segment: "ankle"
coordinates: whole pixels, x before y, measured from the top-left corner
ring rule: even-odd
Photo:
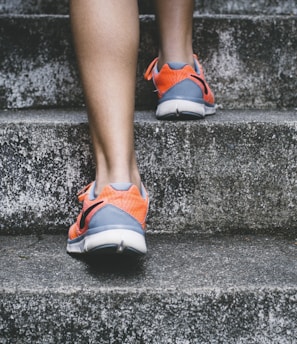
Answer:
[[[133,172],[129,173],[130,174],[125,174],[122,172],[119,174],[115,174],[105,175],[104,177],[103,173],[97,175],[96,180],[95,190],[94,191],[96,196],[98,196],[106,185],[113,183],[130,183],[136,185],[139,189],[140,191],[141,187],[141,179],[139,174],[137,170],[137,173]]]
[[[192,66],[193,68],[194,66],[194,62],[193,53],[189,54],[182,54],[184,53],[178,54],[164,54],[160,53],[158,59],[158,64],[157,66],[159,71],[163,66],[164,64],[172,62],[178,62],[187,64]]]

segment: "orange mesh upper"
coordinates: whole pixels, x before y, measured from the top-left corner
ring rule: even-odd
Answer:
[[[144,75],[144,77],[147,81],[153,79],[158,92],[158,97],[161,98],[168,90],[179,82],[185,79],[190,79],[194,82],[199,85],[199,86],[203,92],[203,99],[210,104],[214,103],[214,96],[208,84],[206,83],[202,67],[198,60],[197,56],[195,54],[194,57],[199,67],[200,72],[199,76],[190,65],[185,65],[185,67],[181,69],[177,70],[173,70],[166,64],[162,67],[160,73],[154,73],[154,68],[158,62],[158,58],[156,58],[151,62]],[[202,80],[203,78],[204,83],[195,78],[192,77],[192,75],[198,75]]]
[[[136,219],[141,225],[144,230],[145,228],[145,221],[148,209],[148,198],[147,193],[145,200],[140,194],[138,188],[134,185],[127,191],[119,191],[114,189],[109,185],[105,186],[99,196],[93,200],[89,200],[89,195],[92,183],[85,188],[78,195],[79,200],[83,203],[83,208],[77,219],[76,223],[71,226],[69,230],[69,239],[73,240],[87,231],[89,222],[92,217],[96,212],[107,204],[111,204],[117,207],[126,212]],[[104,201],[97,206],[90,212],[86,218],[85,225],[81,230],[79,227],[80,222],[83,212],[90,207],[100,201]]]

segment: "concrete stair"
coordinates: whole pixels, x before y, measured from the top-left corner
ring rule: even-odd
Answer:
[[[296,50],[297,40],[296,30],[297,24],[295,16],[266,16],[220,15],[195,15],[194,24],[194,46],[205,68],[208,79],[216,93],[216,101],[221,108],[236,109],[252,108],[265,109],[296,108],[297,68]],[[83,101],[71,39],[68,16],[50,15],[8,15],[0,17],[0,45],[6,48],[0,50],[0,108],[63,107],[73,107],[82,106]],[[150,61],[157,55],[157,40],[153,16],[141,16],[141,40],[140,44],[136,99],[136,109],[154,109],[155,99],[151,84],[143,81],[143,74]]]
[[[268,14],[281,14],[281,15],[285,14],[289,15],[297,13],[296,0],[262,0],[258,1],[252,0],[230,0],[226,1],[220,0],[213,1],[195,0],[196,11],[200,13],[213,14],[261,14],[259,15]],[[0,13],[29,14],[68,14],[68,0],[55,1],[53,0],[1,0],[0,5]],[[139,8],[141,14],[150,14],[154,12],[153,7],[153,2],[150,0],[138,0]]]
[[[250,343],[297,343],[297,299],[296,246],[297,168],[297,70],[296,1],[197,1],[194,22],[194,47],[200,58],[219,105],[218,114],[199,122],[159,122],[154,117],[155,100],[152,86],[141,79],[145,68],[157,52],[157,40],[151,1],[139,1],[141,33],[138,70],[135,121],[136,149],[143,179],[152,199],[148,223],[148,257],[135,261],[124,257],[84,261],[71,258],[65,252],[67,229],[80,210],[74,194],[95,176],[85,108],[71,40],[67,1],[39,0],[1,0],[0,5],[0,115],[0,234],[0,343]]]
[[[201,233],[230,233],[295,234],[297,226],[296,220],[297,196],[296,192],[297,142],[296,111],[250,111],[228,110],[202,121],[192,122],[161,122],[156,120],[152,111],[136,111],[135,123],[136,149],[143,179],[152,197],[151,209],[147,229],[154,232],[174,232],[195,231]],[[79,189],[93,179],[94,171],[85,110],[29,110],[5,111],[0,118],[0,164],[2,175],[0,183],[3,194],[1,198],[0,230],[4,234],[26,234],[34,232],[57,233],[65,231],[80,209],[75,196]]]
[[[296,292],[297,264],[296,243],[287,239],[261,236],[235,236],[197,237],[197,235],[163,235],[148,235],[149,254],[145,259],[137,261],[121,257],[117,259],[102,256],[100,260],[80,261],[65,255],[65,236],[33,236],[1,237],[3,246],[0,251],[1,300],[0,327],[2,343],[193,343],[201,344],[218,343],[295,343],[297,338],[296,319]]]

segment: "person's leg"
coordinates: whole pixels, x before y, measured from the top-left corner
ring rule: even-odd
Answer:
[[[96,182],[89,185],[79,193],[79,200],[83,202],[83,208],[76,221],[69,229],[67,245],[67,252],[72,253],[116,252],[121,253],[125,251],[141,254],[146,253],[145,232],[145,221],[148,208],[148,196],[141,183],[136,161],[134,147],[134,105],[139,33],[138,7],[137,0],[71,0],[70,4],[73,35],[87,108],[96,164]]]
[[[194,0],[155,0],[156,15],[159,31],[159,56],[149,66],[144,76],[147,81],[153,79],[159,98],[155,116],[159,119],[200,119],[215,112],[214,96],[205,79],[202,67],[193,53],[192,40],[192,35]]]
[[[88,112],[90,128],[93,143],[96,166],[96,195],[107,184],[113,182],[131,182],[140,187],[140,179],[136,163],[134,149],[133,124],[135,88],[136,70],[139,35],[138,4],[136,0],[71,0],[70,5],[72,28],[76,51]]]
[[[159,60],[158,67],[161,68],[164,63],[171,62],[183,62],[193,66],[192,32],[194,1],[192,0],[155,0],[155,4],[156,14],[159,32]]]

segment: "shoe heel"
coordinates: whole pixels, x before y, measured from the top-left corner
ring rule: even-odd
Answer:
[[[174,99],[172,100],[168,100],[163,102],[158,105],[156,112],[156,116],[158,119],[175,118],[193,117],[193,119],[203,119],[205,116],[205,109],[204,104],[202,104],[186,100],[180,99]]]

